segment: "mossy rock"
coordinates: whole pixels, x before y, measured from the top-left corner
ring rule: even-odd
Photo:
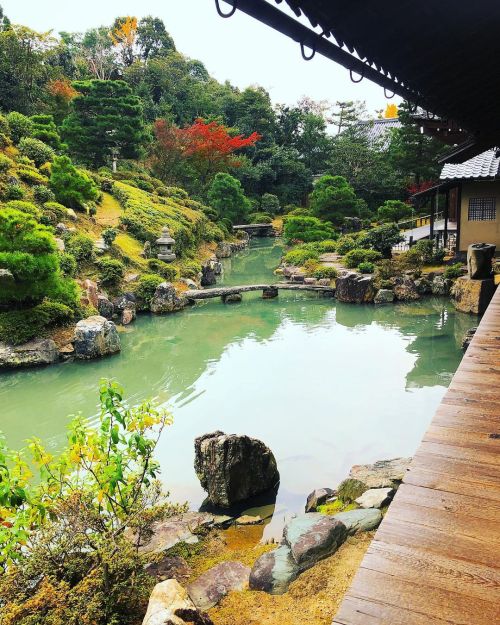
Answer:
[[[335,501],[318,506],[317,511],[322,514],[329,515],[333,515],[340,512],[345,512],[357,509],[360,507],[355,503],[346,503],[340,499],[336,499]]]
[[[358,480],[350,478],[346,478],[338,487],[337,492],[338,499],[342,500],[345,503],[349,503],[353,502],[365,492],[369,488],[364,483]]]

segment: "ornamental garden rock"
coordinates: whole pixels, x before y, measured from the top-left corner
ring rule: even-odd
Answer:
[[[52,339],[34,339],[26,343],[15,346],[4,343],[0,343],[0,368],[11,368],[37,366],[51,364],[57,361],[59,357],[58,349],[55,343]]]
[[[121,348],[120,339],[115,324],[111,321],[101,316],[97,315],[80,321],[76,324],[74,345],[75,351],[75,356],[80,359],[90,359],[97,358],[119,352]]]
[[[344,275],[338,277],[336,281],[336,296],[339,301],[349,303],[369,303],[373,302],[376,294],[376,290],[372,276],[364,276],[354,272],[349,272]]]
[[[201,610],[207,610],[217,605],[222,598],[232,591],[239,591],[243,590],[248,586],[250,573],[250,568],[238,562],[229,561],[218,564],[204,573],[187,587],[187,591],[192,601],[197,608]]]
[[[177,292],[172,284],[168,282],[162,282],[156,289],[150,305],[151,312],[158,314],[167,313],[182,310],[187,304],[186,298]]]

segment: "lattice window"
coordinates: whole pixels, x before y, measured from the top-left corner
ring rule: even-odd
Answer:
[[[496,197],[482,197],[480,198],[469,198],[468,219],[470,221],[492,221],[496,220]]]

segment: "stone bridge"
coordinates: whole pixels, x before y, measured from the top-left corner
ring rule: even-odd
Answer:
[[[271,299],[277,297],[280,290],[313,292],[320,293],[324,297],[335,297],[335,288],[331,286],[310,285],[287,283],[277,283],[275,284],[260,284],[213,288],[209,289],[189,290],[184,292],[184,296],[191,302],[220,297],[224,301],[237,301],[241,298],[241,294],[245,292],[262,291],[262,295],[264,299]]]
[[[275,236],[275,231],[272,224],[242,224],[233,226],[233,232],[243,231],[247,233],[250,237],[270,237]]]

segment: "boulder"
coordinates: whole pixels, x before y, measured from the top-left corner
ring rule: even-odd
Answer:
[[[473,327],[468,330],[467,331],[463,339],[462,344],[462,349],[465,351],[469,346],[477,330],[477,327]]]
[[[417,287],[413,279],[408,276],[400,276],[393,279],[393,289],[395,298],[400,301],[412,301],[420,299],[420,295],[418,291]]]
[[[358,274],[354,272],[349,272],[344,275],[337,278],[336,283],[336,296],[339,301],[350,303],[369,303],[374,301],[376,290],[373,281],[373,276],[366,276]]]
[[[369,488],[375,488],[396,487],[401,483],[411,461],[411,458],[394,458],[396,459],[378,461],[373,464],[361,465],[355,465],[350,469],[349,477],[361,481]]]
[[[122,311],[121,317],[120,322],[121,320],[122,325],[128,325],[136,319],[136,304],[131,302],[130,302],[129,306]]]
[[[180,556],[170,556],[166,555],[158,560],[147,564],[145,567],[146,572],[160,582],[169,579],[175,579],[180,583],[185,583],[191,575],[192,571],[185,559]]]
[[[476,314],[483,314],[488,306],[495,292],[496,286],[493,279],[474,280],[464,276],[457,279],[453,285],[452,294],[455,308],[461,312]]]
[[[73,208],[66,208],[66,211],[67,217],[73,221],[77,221],[77,215]]]
[[[362,508],[380,508],[387,504],[393,496],[394,492],[393,488],[377,488],[375,489],[370,489],[366,491],[354,501]]]
[[[75,351],[74,346],[71,342],[59,348],[59,355],[63,360],[67,360],[73,356]]]
[[[395,298],[394,291],[387,289],[379,289],[374,299],[374,304],[381,304],[392,303]]]
[[[114,312],[114,306],[112,302],[104,295],[100,294],[98,297],[98,304],[97,309],[100,315],[108,319],[112,319]]]
[[[305,512],[307,513],[316,511],[318,506],[325,504],[328,500],[335,496],[336,492],[332,489],[328,488],[320,488],[313,491],[308,495],[305,508]]]
[[[333,515],[333,518],[342,523],[345,527],[348,535],[352,535],[358,532],[369,531],[376,529],[382,520],[382,514],[379,509],[372,508],[368,509],[357,509],[345,512],[341,512]]]
[[[432,293],[432,285],[431,280],[424,276],[420,278],[414,280],[417,291],[420,295],[427,295]]]
[[[37,366],[51,364],[57,361],[59,357],[58,349],[55,342],[51,339],[34,339],[26,343],[15,346],[4,343],[0,343],[0,368],[11,368]]]
[[[308,277],[304,278],[304,284],[309,285],[316,285],[317,283],[317,278],[311,277]]]
[[[0,283],[4,282],[6,284],[14,282],[14,277],[10,270],[4,268],[0,268]]]
[[[210,569],[199,577],[187,587],[187,591],[192,601],[197,608],[201,610],[207,610],[217,605],[222,598],[232,591],[239,591],[243,590],[248,586],[250,573],[250,568],[245,566],[239,562],[226,561],[221,563]]]
[[[298,577],[300,570],[293,558],[290,548],[286,545],[281,545],[280,547],[259,557],[255,562],[250,573],[249,586],[251,590],[263,591],[272,594],[278,595],[286,592],[291,582]]]
[[[311,567],[320,560],[334,553],[344,541],[347,535],[346,526],[335,517],[314,513],[308,513],[294,518],[285,526],[283,535],[284,541],[290,548],[294,560],[301,571]]]
[[[93,280],[87,279],[80,282],[80,284],[82,291],[81,301],[82,305],[87,306],[91,306],[97,310],[98,304],[98,290],[97,285]]]
[[[138,550],[142,553],[148,553],[160,554],[170,549],[180,543],[195,544],[200,541],[194,532],[200,528],[213,526],[214,518],[212,514],[200,512],[187,512],[187,513],[176,515],[165,520],[156,523],[153,528],[153,532],[151,537],[147,542],[141,543]],[[129,538],[134,541],[134,535],[129,533]]]
[[[452,281],[444,277],[444,275],[436,275],[433,279],[431,285],[431,290],[433,295],[441,296],[445,296],[449,295],[451,287]]]
[[[191,279],[187,278],[180,278],[179,282],[183,283],[184,284],[189,288],[187,289],[194,290],[199,289],[199,287],[197,283]]]
[[[182,310],[187,304],[187,300],[182,294],[177,293],[173,285],[168,282],[162,282],[156,289],[150,305],[151,311],[156,314],[167,313]]]
[[[136,297],[134,293],[129,292],[125,292],[118,296],[113,299],[113,304],[115,312],[122,313],[125,309],[129,308],[131,304],[136,304]]]
[[[295,273],[291,275],[291,281],[295,283],[304,283],[305,281],[305,275],[302,273]]]
[[[242,515],[236,519],[236,525],[258,525],[263,523],[263,520],[261,516]]]
[[[185,589],[174,579],[170,579],[157,584],[154,588],[150,597],[146,614],[141,625],[183,625],[187,624],[196,625],[213,625],[213,623],[206,614],[200,612],[194,605]]]
[[[318,285],[323,286],[330,286],[331,282],[332,281],[328,278],[320,278],[318,281]]]
[[[97,358],[119,352],[121,348],[120,339],[114,323],[101,316],[96,315],[80,321],[76,324],[74,345],[76,357],[80,359],[88,359]]]
[[[216,273],[211,263],[207,264],[202,266],[201,286],[204,287],[211,286],[216,284]]]
[[[232,247],[230,243],[225,241],[222,241],[218,243],[217,248],[215,253],[218,259],[226,258],[230,257],[232,254]]]
[[[56,246],[59,252],[64,252],[65,250],[65,243],[63,239],[56,237],[54,239]]]
[[[127,273],[124,278],[124,282],[128,284],[137,281],[139,277],[139,274],[137,273]]]
[[[235,503],[243,501],[276,487],[279,482],[279,474],[276,461],[272,452],[262,441],[243,435],[226,435],[221,430],[198,437],[195,441],[195,470],[202,487],[208,492],[208,501],[214,505],[226,508]]]
[[[222,299],[224,303],[240,303],[242,300],[242,294],[240,293],[229,293],[231,294],[223,295]]]
[[[262,298],[265,299],[272,299],[278,297],[278,288],[274,286],[271,285],[264,288],[262,294]]]

